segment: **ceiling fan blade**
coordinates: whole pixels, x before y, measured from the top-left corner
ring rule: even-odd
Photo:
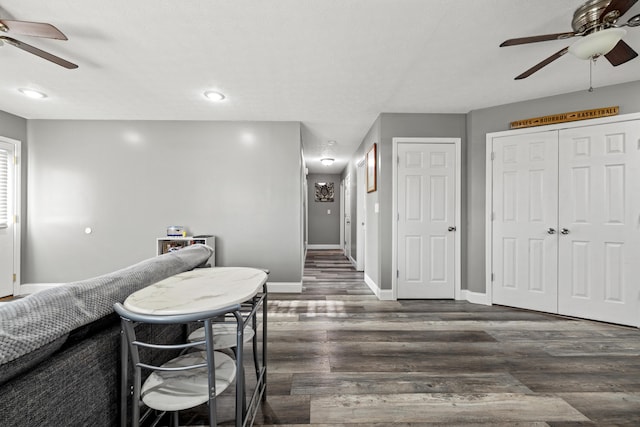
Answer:
[[[564,55],[568,52],[568,47],[566,47],[559,51],[537,64],[515,78],[515,80],[519,80],[528,77],[542,68]]]
[[[608,5],[603,11],[600,16],[601,22],[605,18],[607,14],[617,10],[619,13],[613,18],[616,19],[624,14],[639,0],[612,0]]]
[[[0,20],[0,30],[9,34],[25,35],[30,36],[56,39],[61,40],[67,40],[67,37],[53,25],[46,23],[29,22],[25,21],[4,20]]]
[[[504,47],[509,46],[525,44],[538,42],[555,40],[566,39],[574,36],[577,34],[574,32],[566,32],[564,33],[559,33],[543,35],[526,37],[519,38],[509,39],[500,44],[500,47]]]
[[[52,54],[47,52],[25,43],[12,38],[4,36],[0,36],[0,40],[12,45],[20,49],[50,61],[65,68],[69,69],[73,69],[78,68],[78,65],[72,63]]]
[[[625,63],[633,59],[638,56],[638,53],[634,50],[626,43],[621,39],[616,45],[609,53],[605,54],[605,56],[610,63],[614,66],[617,66]]]

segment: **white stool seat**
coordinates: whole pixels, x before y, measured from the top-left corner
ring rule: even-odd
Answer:
[[[215,323],[212,325],[213,335],[213,346],[215,350],[227,349],[236,347],[237,343],[237,338],[236,334],[237,328],[237,323]],[[192,332],[188,337],[188,342],[203,341],[205,338],[205,333],[204,326]],[[244,327],[243,338],[244,342],[249,342],[253,337],[255,332],[249,324]],[[205,346],[199,346],[203,348]]]
[[[177,411],[194,407],[209,401],[208,379],[206,366],[204,367],[178,371],[153,371],[144,383],[141,389],[141,399],[149,407],[157,410],[170,411]],[[232,358],[222,352],[214,352],[215,370],[215,381],[216,395],[220,395],[234,380],[236,375],[236,364]],[[185,354],[177,357],[162,365],[161,367],[182,367],[206,363],[206,352],[200,351]]]

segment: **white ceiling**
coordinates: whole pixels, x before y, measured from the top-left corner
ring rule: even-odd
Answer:
[[[589,88],[589,63],[567,55],[525,80],[516,81],[512,78],[572,42],[554,41],[503,48],[497,46],[507,38],[570,31],[572,14],[583,0],[134,0],[0,0],[0,18],[52,23],[68,36],[68,42],[22,36],[17,38],[80,65],[77,70],[68,70],[8,45],[0,49],[0,109],[30,119],[227,120],[301,121],[303,128],[304,149],[310,172],[340,172],[380,112],[455,113]],[[640,79],[640,58],[615,68],[602,58],[594,69],[594,88]],[[50,96],[38,102],[22,96],[16,89],[22,87],[37,88]],[[201,95],[208,89],[221,90],[228,98],[224,103],[210,103]],[[640,53],[640,28],[630,28],[625,41]],[[338,159],[333,167],[321,167],[318,160],[326,155]],[[640,12],[640,2],[625,15],[625,19]]]

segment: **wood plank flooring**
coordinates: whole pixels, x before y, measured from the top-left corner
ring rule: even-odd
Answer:
[[[638,329],[497,306],[486,306],[447,300],[419,300],[379,301],[364,283],[363,278],[338,251],[309,251],[306,261],[302,294],[271,294],[269,303],[268,370],[268,398],[259,411],[254,425],[273,426],[432,426],[436,425],[513,426],[640,426],[640,333]],[[219,405],[222,420],[231,402],[223,395]]]

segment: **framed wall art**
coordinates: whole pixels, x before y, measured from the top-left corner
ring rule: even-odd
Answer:
[[[367,192],[375,192],[377,189],[377,167],[376,162],[377,156],[376,143],[374,143],[367,153],[366,158],[366,166],[367,188]]]
[[[334,183],[332,182],[326,183],[323,182],[319,183],[315,183],[315,202],[334,202]]]

